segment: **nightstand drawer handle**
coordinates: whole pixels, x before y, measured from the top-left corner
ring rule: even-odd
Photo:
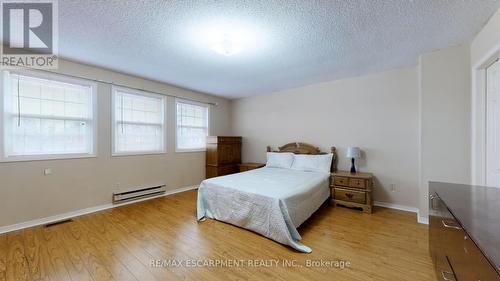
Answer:
[[[452,222],[447,221],[449,222],[445,221],[447,220],[442,220],[442,223],[445,228],[450,228],[459,230],[463,229],[460,226],[456,225],[451,225],[454,223]]]
[[[446,271],[441,270],[441,273],[443,280],[448,281],[454,281],[456,280],[454,274],[452,272]]]
[[[352,199],[352,198],[354,195],[350,193],[348,193],[344,194],[350,199]]]

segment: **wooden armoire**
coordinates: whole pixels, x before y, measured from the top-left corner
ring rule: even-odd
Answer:
[[[238,164],[241,164],[241,153],[242,137],[238,136],[207,136],[206,155],[206,178],[210,178],[230,174],[239,172]]]

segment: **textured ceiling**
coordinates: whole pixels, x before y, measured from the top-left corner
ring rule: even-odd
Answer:
[[[204,92],[232,98],[266,93],[309,84],[416,64],[418,54],[459,44],[470,40],[481,28],[500,5],[500,1],[494,0],[345,0],[264,0],[242,1],[233,0],[205,1],[186,0],[166,1],[108,0],[104,1],[76,0],[59,1],[59,55],[69,59],[100,66]],[[241,53],[227,57],[214,52],[203,38],[214,29],[238,33],[248,41]]]

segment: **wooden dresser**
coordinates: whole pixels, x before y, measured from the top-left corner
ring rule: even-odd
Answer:
[[[210,178],[239,172],[238,164],[241,164],[241,153],[242,137],[236,136],[207,136],[206,155],[206,178]]]
[[[429,248],[438,280],[480,281],[500,281],[500,189],[498,188],[436,182],[429,182],[429,189],[430,206],[429,211]]]
[[[363,209],[364,212],[371,213],[373,206],[372,196],[373,176],[371,173],[351,173],[347,171],[338,171],[331,174],[331,184],[332,197],[335,205],[341,205],[349,207],[355,207]]]

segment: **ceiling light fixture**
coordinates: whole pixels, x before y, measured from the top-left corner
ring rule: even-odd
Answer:
[[[265,46],[264,41],[265,34],[262,29],[255,25],[239,21],[221,20],[216,22],[212,20],[200,20],[197,24],[190,25],[186,33],[193,47],[201,51],[201,54],[205,54],[209,57],[213,57],[214,52],[225,57],[234,56],[238,54],[244,53],[246,58],[254,55],[258,52],[261,52]],[[212,54],[205,53],[207,51]]]
[[[236,54],[242,51],[242,47],[240,43],[229,35],[228,34],[224,34],[221,39],[212,46],[212,50],[213,50],[218,53],[227,56],[231,56]]]

